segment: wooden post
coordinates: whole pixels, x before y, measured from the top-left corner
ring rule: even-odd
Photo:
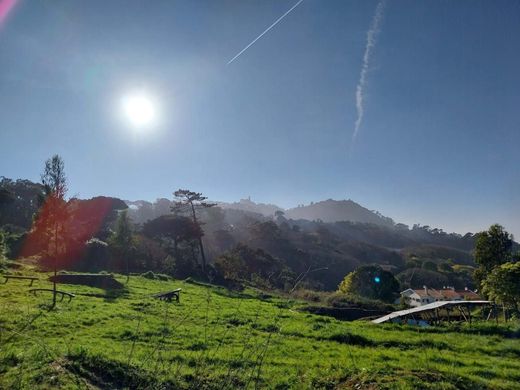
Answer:
[[[56,293],[57,287],[56,289],[57,269],[58,248],[58,225],[56,221],[55,223],[55,237],[54,235],[55,243],[54,264],[54,269],[53,290],[53,302],[52,307],[54,308],[56,305],[56,297],[57,291]],[[57,218],[56,215],[55,218]]]
[[[458,305],[458,308],[461,314],[465,321],[469,321],[468,320],[463,310],[462,306]]]

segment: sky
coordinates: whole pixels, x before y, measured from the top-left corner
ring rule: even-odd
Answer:
[[[87,198],[101,194],[131,200],[170,197],[177,188],[196,190],[217,201],[234,201],[251,195],[251,200],[291,207],[325,199],[350,199],[405,224],[419,223],[461,233],[481,231],[496,221],[520,238],[520,2],[513,0],[479,1],[355,0],[304,0],[230,64],[235,56],[298,2],[294,0],[193,0],[177,1],[89,0],[11,1],[0,10],[0,176],[38,181],[46,159],[56,153],[63,157],[69,182],[69,195]],[[137,92],[151,97],[158,117],[153,125],[137,129],[122,113],[121,100]]]

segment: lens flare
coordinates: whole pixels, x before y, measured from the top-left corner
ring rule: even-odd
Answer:
[[[18,1],[19,0],[0,0],[0,27],[6,19],[8,15]]]

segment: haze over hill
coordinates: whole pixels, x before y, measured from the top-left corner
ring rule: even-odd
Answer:
[[[310,267],[322,269],[307,278],[308,287],[328,290],[336,288],[343,276],[364,264],[377,264],[392,270],[405,286],[427,284],[438,287],[449,284],[464,288],[471,283],[472,252],[476,237],[472,232],[463,235],[424,225],[407,226],[366,208],[351,200],[327,200],[286,210],[272,204],[255,203],[248,198],[232,203],[219,202],[216,207],[199,210],[198,216],[203,232],[207,261],[212,264],[225,256],[249,257],[253,251],[264,260],[298,275]],[[174,216],[171,208],[176,204],[172,199],[160,198],[153,202],[141,200],[123,202],[118,199],[99,196],[88,200],[70,199],[67,203],[74,224],[82,229],[70,228],[66,230],[74,236],[71,245],[80,249],[93,238],[102,241],[107,240],[114,228],[116,209],[123,209],[128,205],[128,214],[142,246],[136,257],[136,266],[169,272],[167,267],[163,269],[157,264],[163,264],[168,256],[168,244],[163,243],[158,246],[149,242],[157,239],[156,234],[170,234],[170,230],[161,231],[163,222]],[[22,254],[19,249],[29,248],[26,237],[30,232],[43,190],[42,185],[28,180],[12,180],[4,178],[0,181],[0,188],[6,195],[0,209],[0,223],[9,233],[13,257]],[[184,255],[176,251],[178,259],[192,259],[194,247],[187,245]],[[162,233],[152,233],[157,227]]]
[[[299,206],[286,211],[286,216],[293,219],[320,220],[324,222],[333,222],[348,221],[364,223],[371,223],[390,226],[394,224],[391,218],[385,217],[378,212],[370,210],[351,200],[335,200],[329,199],[327,200],[318,202],[305,206]]]
[[[249,197],[233,203],[220,202],[208,213],[201,215],[209,258],[214,259],[224,252],[233,250],[234,246],[242,244],[264,251],[280,259],[292,269],[302,273],[308,265],[329,269],[312,275],[314,282],[327,289],[335,288],[340,276],[363,264],[376,263],[402,273],[404,284],[409,284],[412,278],[419,287],[425,283],[439,285],[454,284],[464,288],[471,282],[470,271],[446,276],[431,270],[414,270],[417,265],[429,260],[431,269],[446,261],[464,265],[473,265],[471,252],[475,236],[470,233],[464,235],[445,232],[441,229],[416,224],[411,227],[394,221],[376,211],[372,211],[351,200],[326,200],[285,210],[274,204],[255,203]],[[130,208],[129,213],[133,221],[140,224],[171,212],[172,201],[162,198],[155,202],[137,201],[127,202]]]
[[[283,211],[283,208],[273,204],[257,203],[253,202],[249,196],[247,199],[240,199],[240,201],[231,203],[221,202],[216,202],[218,206],[224,209],[232,209],[245,211],[257,213],[266,216],[272,216],[277,211]]]
[[[363,223],[371,223],[380,225],[391,226],[394,224],[393,220],[380,214],[379,212],[370,210],[351,200],[336,200],[330,199],[317,202],[312,202],[308,205],[299,205],[293,208],[287,209],[272,204],[256,203],[247,198],[233,203],[218,202],[219,206],[225,209],[233,209],[247,211],[257,213],[266,216],[273,216],[276,211],[283,211],[287,218],[296,220],[301,219],[312,221],[333,222],[349,221]]]

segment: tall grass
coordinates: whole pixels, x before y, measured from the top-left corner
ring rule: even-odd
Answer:
[[[15,281],[0,286],[0,388],[18,389],[83,388],[94,386],[105,388],[173,388],[177,389],[286,388],[468,388],[515,389],[520,380],[520,346],[518,342],[519,323],[501,324],[487,323],[458,326],[422,328],[398,325],[377,326],[366,322],[343,322],[298,311],[303,302],[265,294],[253,289],[231,293],[219,287],[172,280],[164,281],[148,277],[132,276],[124,294],[109,300],[103,298],[105,291],[90,287],[69,285],[67,289],[78,295],[71,303],[60,303],[54,311],[45,310],[49,297],[28,295],[26,283]],[[182,286],[181,303],[159,301],[151,297],[155,293]],[[41,281],[37,287],[46,287],[47,282]]]

